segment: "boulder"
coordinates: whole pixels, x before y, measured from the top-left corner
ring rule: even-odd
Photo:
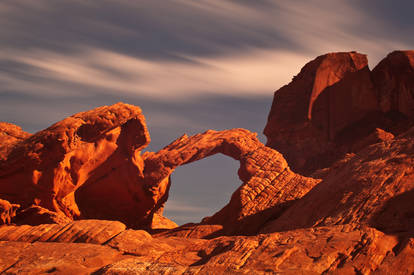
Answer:
[[[0,199],[0,225],[5,224],[10,224],[13,217],[17,216],[16,215],[17,210],[20,208],[20,205],[16,204],[12,204],[9,202],[5,200]]]

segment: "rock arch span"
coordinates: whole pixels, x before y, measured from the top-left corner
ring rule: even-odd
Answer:
[[[185,134],[158,152],[147,152],[141,155],[141,150],[149,144],[150,138],[140,107],[119,103],[76,114],[63,120],[17,144],[0,165],[0,196],[12,202],[27,206],[35,204],[75,219],[84,218],[93,218],[119,220],[132,227],[150,227],[155,215],[161,215],[171,183],[170,175],[178,166],[199,160],[214,154],[221,153],[240,162],[238,174],[243,183],[233,194],[228,204],[222,209],[211,217],[204,219],[203,223],[216,224],[242,232],[254,232],[256,223],[250,223],[247,229],[243,222],[246,218],[257,219],[258,223],[264,222],[280,210],[287,203],[301,197],[319,181],[304,177],[292,172],[282,155],[276,151],[264,145],[256,138],[256,134],[244,129],[233,129],[221,131],[211,130],[189,137]]]

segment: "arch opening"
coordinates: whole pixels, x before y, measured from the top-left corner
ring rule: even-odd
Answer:
[[[238,161],[222,154],[216,154],[206,158],[187,164],[178,167],[171,176],[171,186],[169,192],[169,197],[164,208],[163,215],[179,225],[190,223],[198,223],[205,217],[213,215],[225,206],[230,200],[232,194],[242,183],[237,174],[240,165]]]

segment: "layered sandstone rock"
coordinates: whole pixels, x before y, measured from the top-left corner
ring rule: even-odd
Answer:
[[[332,166],[322,182],[289,208],[278,218],[270,222],[261,232],[271,232],[302,228],[353,223],[359,225],[366,224],[377,228],[385,232],[397,234],[407,233],[414,234],[414,210],[408,205],[414,200],[414,128],[404,135],[397,138],[372,145],[352,155]]]
[[[369,274],[375,272],[382,274],[392,273],[411,274],[414,270],[412,262],[414,252],[412,239],[397,249],[398,241],[396,237],[386,235],[372,228],[366,227],[355,229],[351,226],[333,226],[304,229],[247,237],[239,236],[223,237],[207,240],[184,238],[154,238],[143,230],[127,230],[120,223],[105,221],[77,221],[65,226],[58,225],[24,226],[18,227],[8,226],[0,227],[0,272],[11,274],[26,272],[33,273],[75,272],[101,274],[230,274],[234,273],[247,274],[299,273],[316,274],[329,273],[350,274]]]

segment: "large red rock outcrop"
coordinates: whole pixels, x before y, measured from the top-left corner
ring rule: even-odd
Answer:
[[[329,54],[318,58],[306,65],[292,83],[282,88],[273,105],[281,108],[272,110],[266,132],[282,147],[297,169],[310,172],[334,161],[333,165],[311,174],[322,179],[308,178],[292,172],[281,153],[260,143],[254,134],[244,129],[209,131],[189,137],[185,135],[158,152],[139,153],[149,143],[149,135],[139,107],[120,103],[77,114],[31,136],[23,134],[5,145],[0,163],[0,197],[23,206],[14,218],[13,204],[2,200],[6,215],[2,222],[21,221],[27,225],[2,225],[0,229],[0,273],[27,273],[160,274],[275,274],[412,274],[414,270],[414,213],[411,206],[414,198],[414,127],[407,131],[411,121],[410,106],[412,63],[411,52],[397,52],[391,54],[371,73],[366,66],[366,57],[355,53]],[[189,224],[177,228],[151,231],[153,235],[141,230],[133,230],[126,227],[156,228],[156,222],[168,229],[176,226],[161,215],[171,184],[170,176],[177,167],[217,153],[221,153],[241,162],[238,174],[242,183],[223,209],[198,224]],[[120,221],[89,220],[70,221],[67,217],[109,219]],[[386,81],[381,91],[374,75]],[[40,221],[58,223],[29,226]]]
[[[322,182],[316,186],[302,198],[296,202],[279,217],[268,224],[261,232],[272,232],[292,229],[343,224],[368,225],[375,227],[385,232],[395,234],[414,234],[414,210],[410,205],[414,199],[414,128],[403,135],[391,140],[372,145],[354,154],[349,155],[332,166]]]
[[[267,145],[281,152],[286,158],[294,171],[308,175],[318,169],[328,167],[346,153],[353,152],[361,148],[354,145],[360,143],[360,139],[373,134],[376,128],[381,128],[393,134],[399,134],[408,129],[413,124],[414,112],[414,72],[413,68],[414,51],[397,51],[392,53],[379,63],[372,72],[368,68],[366,56],[355,52],[345,53],[333,53],[320,56],[305,65],[299,74],[293,78],[292,82],[275,92],[273,103],[268,118],[264,133],[268,139]]]
[[[378,93],[380,107],[384,113],[391,112],[401,113],[411,119],[414,119],[414,51],[394,51],[385,58],[373,69],[372,74]]]
[[[370,73],[366,56],[355,52],[348,53],[333,53],[320,56],[305,65],[297,76],[293,78],[292,82],[275,92],[273,102],[264,132],[268,139],[267,145],[281,152],[287,159],[291,167],[296,171],[303,173],[308,173],[323,165],[327,164],[336,156],[334,140],[348,126],[362,119],[366,116],[378,110],[377,102],[374,87],[370,77]]]
[[[140,155],[140,150],[146,146],[150,141],[144,118],[139,107],[120,103],[108,107],[104,106],[90,111],[79,113],[61,121],[17,143],[7,155],[7,159],[0,164],[0,197],[12,202],[21,204],[24,209],[34,204],[55,212],[62,213],[71,218],[101,218],[121,220],[130,223],[138,217],[147,213],[140,213],[144,204],[152,204],[141,185],[137,184],[143,174],[143,161]]]

